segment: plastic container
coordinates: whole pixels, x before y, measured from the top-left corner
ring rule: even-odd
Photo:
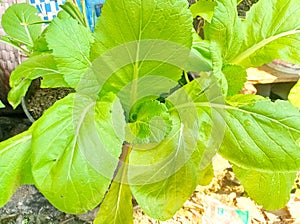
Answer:
[[[266,65],[278,71],[285,72],[283,73],[290,74],[299,74],[300,76],[300,65],[298,65],[281,60],[278,59],[274,60],[270,63],[269,63]]]

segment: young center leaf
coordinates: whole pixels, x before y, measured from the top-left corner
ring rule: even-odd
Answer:
[[[102,13],[97,22],[94,34],[95,42],[92,46],[91,52],[97,72],[99,71],[97,76],[101,78],[100,82],[103,86],[102,90],[111,91],[118,94],[126,112],[129,112],[130,108],[134,103],[142,94],[159,96],[162,92],[167,92],[176,85],[182,74],[182,69],[185,65],[189,56],[192,39],[191,35],[192,29],[192,17],[188,7],[188,2],[184,0],[161,1],[157,0],[132,0],[128,1],[124,0],[107,1],[103,7]],[[101,67],[102,64],[106,64],[106,67]],[[146,77],[150,78],[142,79]]]
[[[261,99],[257,100],[255,96],[248,96],[240,95],[232,97],[228,102],[230,104],[226,106],[226,120],[227,128],[220,151],[221,155],[233,164],[238,178],[250,196],[256,201],[261,204],[267,209],[279,209],[287,203],[292,185],[297,172],[300,167],[300,149],[298,144],[300,137],[300,115],[298,109],[292,106],[289,102],[281,101],[272,102],[268,100]]]
[[[8,35],[9,38],[7,40],[14,44],[19,48],[21,43],[31,50],[33,47],[35,42],[41,33],[42,31],[42,27],[41,18],[37,15],[38,11],[35,7],[25,3],[20,4],[14,4],[6,10],[2,17],[2,26],[5,31]]]
[[[122,109],[118,100],[114,95],[110,94],[96,102],[88,98],[78,94],[72,94],[55,103],[37,122],[33,133],[32,150],[32,171],[35,184],[43,194],[54,206],[63,211],[70,213],[83,213],[96,207],[101,201],[110,184],[119,161],[118,159],[121,153],[122,145],[124,138],[124,133],[125,123]],[[51,115],[51,119],[47,118]]]
[[[0,143],[0,189],[1,193],[0,196],[0,207],[1,207],[8,202],[10,198],[19,186],[26,183],[33,183],[30,181],[31,177],[30,169],[27,168],[30,167],[31,143],[32,127],[31,129],[21,134],[14,136],[14,137]]]
[[[146,100],[136,103],[130,112],[129,122],[127,128],[126,137],[126,141],[133,144],[137,144],[159,142],[163,140],[169,133],[171,129],[172,123],[170,119],[169,120],[169,115],[167,107],[162,103],[156,100]]]

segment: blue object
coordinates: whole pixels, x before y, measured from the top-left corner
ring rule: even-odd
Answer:
[[[60,9],[59,5],[63,4],[67,0],[30,0],[29,3],[37,8],[39,12],[39,15],[45,20],[51,20],[56,17]],[[87,19],[88,24],[92,32],[93,30],[94,32],[95,23],[97,19],[101,14],[101,9],[103,5],[105,2],[105,0],[80,0],[76,0],[77,4],[82,12],[83,12],[83,7],[81,3],[83,1],[84,1],[85,7],[86,7],[85,11]]]
[[[90,27],[91,31],[94,31],[95,23],[97,19],[101,14],[101,9],[102,7],[105,2],[105,0],[85,0],[86,12],[88,23]],[[77,3],[80,8],[81,12],[82,11],[82,7],[81,0],[76,0]]]

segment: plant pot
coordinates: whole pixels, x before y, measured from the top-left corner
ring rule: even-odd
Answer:
[[[296,74],[300,74],[300,65],[298,65],[291,63],[287,62],[277,59],[275,60],[271,61],[273,62],[267,64],[267,66],[272,68],[278,71],[283,72],[287,74],[295,75]]]
[[[29,89],[25,97],[22,98],[22,108],[28,119],[32,122],[33,122],[43,115],[44,112],[56,102],[56,101],[61,99],[68,95],[69,93],[74,92],[74,89],[68,88],[40,88],[40,83],[39,79],[35,80],[34,80]]]

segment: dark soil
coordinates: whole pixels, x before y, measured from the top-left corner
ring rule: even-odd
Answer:
[[[20,187],[8,203],[4,207],[0,209],[0,223],[11,224],[45,224],[43,223],[52,224],[76,224],[91,223],[94,218],[93,212],[84,216],[77,216],[63,213],[59,211],[51,205],[35,187],[30,185],[25,185]]]
[[[21,117],[16,117],[0,116],[0,142],[9,138],[28,129],[28,128],[31,124],[28,119]]]
[[[31,92],[26,98],[26,105],[25,105],[27,109],[30,114],[35,120],[42,116],[42,114],[58,100],[63,98],[69,94],[69,93],[74,92],[74,90],[70,88],[37,88],[36,90]]]

